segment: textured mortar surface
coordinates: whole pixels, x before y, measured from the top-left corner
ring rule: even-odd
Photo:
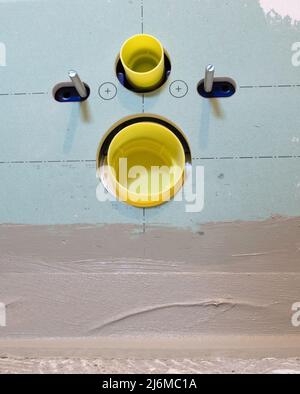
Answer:
[[[0,358],[0,374],[6,373],[13,374],[23,373],[28,374],[91,374],[162,374],[250,374],[300,374],[300,359],[267,359],[259,360],[255,359],[249,360],[217,358],[219,359],[146,359],[98,359],[44,359]]]

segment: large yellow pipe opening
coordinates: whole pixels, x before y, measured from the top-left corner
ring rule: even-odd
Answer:
[[[151,35],[143,34],[139,34],[128,39],[122,46],[120,54],[120,58],[123,65],[128,83],[135,89],[144,91],[153,90],[160,85],[164,77],[165,70],[164,49],[160,41]]]
[[[184,181],[185,161],[185,153],[182,145],[178,138],[169,130],[165,127],[159,124],[150,122],[144,122],[131,125],[125,128],[114,137],[109,147],[107,159],[109,183],[114,190],[114,194],[122,201],[137,207],[150,207],[157,206],[168,201],[179,191],[182,186]]]

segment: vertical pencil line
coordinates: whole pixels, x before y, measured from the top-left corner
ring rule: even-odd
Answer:
[[[144,32],[144,0],[141,0],[141,25],[142,35]]]

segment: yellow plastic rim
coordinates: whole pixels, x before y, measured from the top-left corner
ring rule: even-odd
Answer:
[[[108,149],[107,161],[109,182],[117,198],[126,203],[133,206],[146,208],[160,205],[168,201],[179,191],[182,186],[184,181],[185,159],[185,155],[183,147],[180,141],[172,132],[162,125],[150,122],[142,122],[131,125],[125,128],[114,137]]]
[[[164,49],[160,41],[151,35],[143,34],[139,34],[128,39],[123,45],[121,49],[120,56],[121,61],[124,68],[127,79],[131,86],[140,90],[148,90],[155,89],[163,80],[165,68],[164,55]]]

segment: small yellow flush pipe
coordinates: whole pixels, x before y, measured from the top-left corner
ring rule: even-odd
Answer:
[[[127,80],[130,85],[137,90],[148,91],[154,90],[156,88],[160,85],[164,77],[165,70],[164,49],[160,41],[151,35],[143,34],[138,34],[128,39],[123,45],[121,49],[120,56],[121,61],[124,68]]]

